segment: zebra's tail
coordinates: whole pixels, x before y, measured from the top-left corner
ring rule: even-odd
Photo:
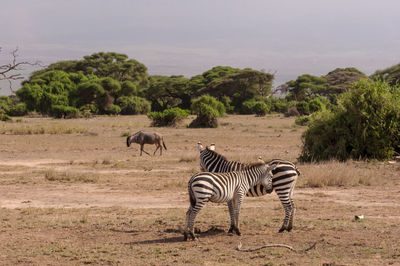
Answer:
[[[295,168],[295,169],[297,173],[298,176],[302,175],[301,174],[300,170],[296,167]]]
[[[165,149],[166,151],[167,149],[167,148],[163,139],[162,140],[163,146]]]
[[[196,199],[192,189],[191,184],[193,182],[189,181],[188,188],[189,195],[191,207],[192,206],[194,207],[196,204]]]
[[[127,147],[130,147],[130,136],[128,136],[126,141]]]

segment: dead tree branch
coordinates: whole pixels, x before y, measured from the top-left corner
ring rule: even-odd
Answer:
[[[236,249],[237,251],[244,252],[252,252],[266,248],[277,247],[281,247],[286,248],[296,253],[304,253],[310,250],[315,248],[317,243],[321,241],[318,241],[314,243],[309,247],[305,249],[301,250],[297,250],[292,247],[288,245],[282,244],[272,244],[264,245],[260,247],[247,249],[242,249],[242,244],[240,241]]]
[[[25,66],[41,66],[40,60],[33,63],[31,62],[25,61],[19,62],[17,61],[18,53],[18,48],[14,49],[11,54],[12,56],[11,62],[7,64],[1,65],[0,66],[0,80],[4,80],[8,81],[10,86],[10,90],[13,91],[12,88],[12,81],[19,80],[23,79],[24,78],[22,74],[17,72],[24,70],[22,67]],[[0,54],[2,50],[0,46]]]

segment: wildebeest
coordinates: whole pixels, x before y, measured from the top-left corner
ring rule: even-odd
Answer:
[[[129,147],[132,143],[136,143],[140,145],[140,156],[142,155],[142,151],[149,155],[151,155],[143,149],[144,144],[155,144],[157,147],[153,154],[154,155],[159,148],[160,150],[160,155],[162,155],[162,145],[167,151],[167,148],[163,140],[163,138],[160,134],[142,131],[139,131],[134,134],[127,137],[127,146]]]

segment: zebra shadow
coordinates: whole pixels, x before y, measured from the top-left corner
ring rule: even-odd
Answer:
[[[171,233],[178,234],[179,232],[179,236],[168,237],[164,237],[156,239],[138,241],[134,241],[126,243],[124,244],[129,245],[145,245],[156,244],[169,243],[184,242],[183,231],[182,229],[167,229],[163,231],[166,233]],[[195,227],[195,231],[196,235],[200,237],[200,238],[208,236],[213,236],[221,234],[227,234],[224,230],[218,227],[213,226],[207,230],[203,232],[202,233],[200,229],[196,228]]]

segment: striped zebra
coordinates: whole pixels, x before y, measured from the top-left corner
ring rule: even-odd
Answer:
[[[209,201],[219,203],[227,202],[230,214],[231,224],[229,231],[232,234],[234,230],[237,235],[241,235],[239,228],[239,214],[242,201],[249,189],[259,183],[263,184],[264,187],[272,189],[272,170],[276,167],[268,165],[264,162],[259,162],[248,166],[244,171],[238,171],[222,173],[201,172],[192,176],[188,183],[188,187],[190,202],[190,206],[186,214],[186,221],[184,233],[184,241],[188,240],[189,235],[193,240],[197,240],[194,234],[194,224],[196,216],[203,207]]]
[[[272,187],[277,194],[284,208],[285,215],[282,227],[278,231],[283,232],[284,230],[291,231],[293,224],[293,219],[295,211],[295,206],[292,197],[293,191],[297,178],[300,174],[300,172],[292,162],[278,159],[274,159],[266,163],[277,167],[271,172],[273,173],[272,182]],[[212,172],[225,172],[242,170],[247,168],[249,164],[233,161],[229,161],[223,156],[215,152],[215,144],[211,144],[210,147],[203,148],[201,142],[198,142],[198,149],[200,152],[200,168]],[[269,189],[262,184],[258,184],[258,185],[251,187],[246,196],[251,197],[258,197],[273,192]]]

